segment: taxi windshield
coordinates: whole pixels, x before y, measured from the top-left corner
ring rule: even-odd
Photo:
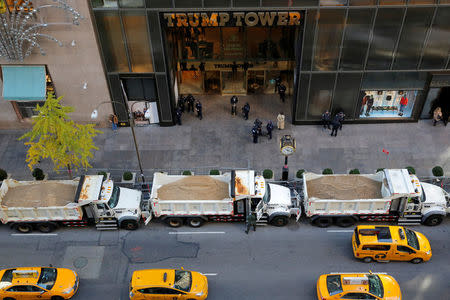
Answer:
[[[109,207],[111,208],[115,208],[117,205],[119,200],[120,192],[120,188],[118,186],[114,186],[111,196],[108,202]]]
[[[270,201],[270,197],[271,193],[270,184],[267,184],[266,187],[266,191],[263,197],[263,200],[265,204],[268,204]]]
[[[341,275],[328,275],[326,280],[327,284],[328,294],[329,292],[330,296],[340,293],[343,291],[341,281]]]
[[[55,283],[57,276],[57,269],[55,268],[42,268],[41,271],[40,276],[38,280],[37,285],[45,289],[50,290],[51,290]]]
[[[191,288],[192,278],[191,272],[182,270],[175,270],[175,277],[174,288],[187,292],[189,292]]]
[[[369,293],[370,293],[378,297],[382,298],[384,293],[382,283],[378,275],[368,275],[369,285]]]
[[[410,230],[405,228],[405,229],[407,240],[408,245],[412,247],[417,250],[419,250],[419,243],[416,235],[414,231]]]

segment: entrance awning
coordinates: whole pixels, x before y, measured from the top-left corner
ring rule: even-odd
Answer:
[[[8,66],[2,65],[3,83],[3,96],[4,100],[13,101],[41,101],[46,99],[46,75],[45,66]]]

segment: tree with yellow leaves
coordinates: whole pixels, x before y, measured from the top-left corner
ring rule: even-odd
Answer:
[[[89,159],[93,157],[92,150],[99,150],[94,144],[93,139],[96,135],[102,132],[94,128],[94,124],[81,125],[76,123],[67,115],[75,110],[73,107],[64,106],[59,103],[63,97],[55,98],[54,93],[49,93],[46,102],[41,106],[37,105],[36,110],[39,114],[32,119],[33,127],[31,131],[23,135],[19,140],[28,139],[25,145],[29,146],[26,161],[30,170],[43,159],[50,158],[54,164],[54,168],[57,172],[61,169],[67,167],[70,179],[72,167],[76,170],[80,167],[90,168]]]

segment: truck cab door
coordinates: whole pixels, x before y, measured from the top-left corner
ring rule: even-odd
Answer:
[[[261,199],[258,204],[255,210],[256,211],[257,221],[260,220],[263,215],[264,211],[265,211],[265,207],[266,205],[262,199]]]
[[[408,197],[406,201],[407,201],[406,206],[404,212],[406,214],[411,213],[420,212],[420,201],[418,197]]]

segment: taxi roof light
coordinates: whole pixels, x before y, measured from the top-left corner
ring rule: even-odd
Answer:
[[[13,278],[34,278],[38,277],[38,271],[36,270],[15,270],[11,273],[13,274]]]
[[[361,277],[343,277],[343,284],[346,285],[368,285],[368,278],[365,276]]]

